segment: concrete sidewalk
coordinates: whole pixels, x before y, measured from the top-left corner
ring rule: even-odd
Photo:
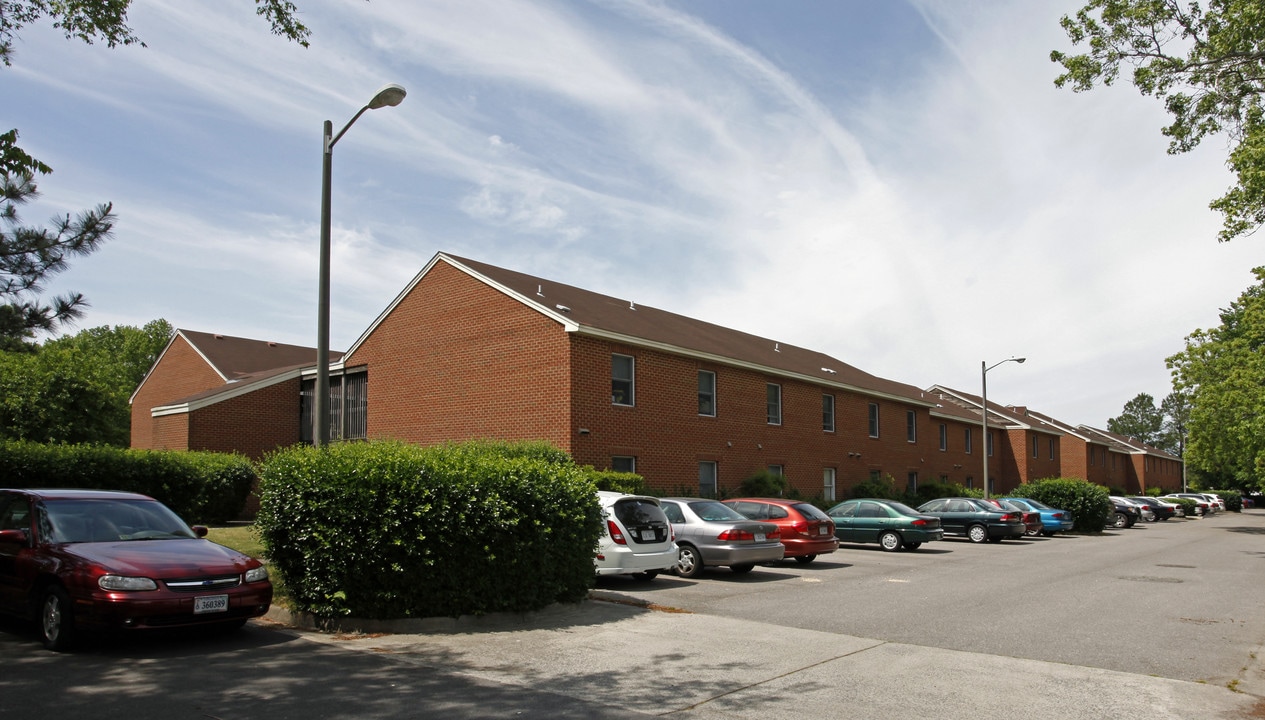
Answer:
[[[591,601],[572,606],[556,606],[532,615],[353,624],[360,632],[324,633],[293,627],[286,629],[312,641],[385,655],[436,673],[448,673],[574,698],[646,715],[724,720],[786,717],[892,719],[929,716],[940,720],[1033,717],[1096,720],[1109,717],[1166,719],[1265,718],[1265,701],[1256,695],[1203,684],[1063,664],[946,650],[637,606],[618,593],[595,591]],[[280,610],[269,615],[284,624],[297,621]],[[1243,684],[1252,693],[1262,687],[1258,678]]]

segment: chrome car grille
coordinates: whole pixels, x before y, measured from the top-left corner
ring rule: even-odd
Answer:
[[[240,585],[240,576],[235,575],[209,578],[195,578],[165,581],[165,585],[171,590],[179,592],[202,592],[232,588]]]

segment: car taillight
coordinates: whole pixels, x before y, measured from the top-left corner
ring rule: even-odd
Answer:
[[[927,525],[927,521],[922,519],[917,519],[913,521],[910,524],[917,527],[921,527]]]
[[[612,540],[617,544],[626,545],[627,543],[622,532],[612,520],[608,520],[608,531]]]
[[[774,529],[774,530],[766,534],[766,540],[780,540],[781,538],[780,529]]]
[[[792,529],[796,532],[802,534],[807,534],[809,526],[808,522],[804,521],[798,521],[793,524]]]
[[[730,529],[720,533],[717,537],[718,540],[730,542],[737,541],[746,541],[755,540],[754,533],[744,530]]]
[[[1022,521],[1021,516],[1017,513],[1008,513],[1002,516],[1002,522],[1018,521]]]
[[[1062,519],[1066,516],[1062,513],[1055,513],[1052,517],[1055,519]]]

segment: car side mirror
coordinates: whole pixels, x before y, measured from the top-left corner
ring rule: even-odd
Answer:
[[[19,529],[6,529],[0,531],[0,544],[16,544],[25,546],[29,544],[29,534],[27,530]]]
[[[209,534],[209,530],[206,526],[200,525],[194,525],[190,528],[198,538],[204,538]]]

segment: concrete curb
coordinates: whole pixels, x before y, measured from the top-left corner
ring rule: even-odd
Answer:
[[[572,604],[556,603],[538,611],[521,613],[492,613],[476,616],[381,619],[321,617],[310,613],[299,612],[274,604],[261,619],[287,626],[310,631],[345,634],[437,634],[499,631],[581,618],[589,602],[607,602],[649,609],[651,604],[634,597],[608,591],[592,590],[587,600]]]

